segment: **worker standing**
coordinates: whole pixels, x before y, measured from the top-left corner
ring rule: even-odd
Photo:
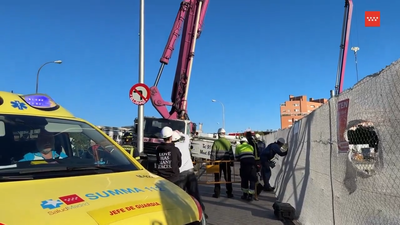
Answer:
[[[261,171],[261,165],[260,158],[261,150],[263,149],[259,149],[259,147],[256,140],[255,139],[252,134],[252,131],[249,129],[247,129],[245,133],[245,135],[248,141],[248,145],[249,144],[253,147],[254,151],[255,162],[256,164],[257,173]],[[259,191],[261,190],[256,190]]]
[[[182,164],[181,155],[180,150],[176,147],[172,141],[173,130],[167,126],[161,129],[161,134],[164,142],[157,146],[156,151],[156,155],[157,159],[155,169],[156,174],[174,183],[177,183],[179,179],[179,173],[180,175],[179,169]]]
[[[262,172],[264,183],[264,191],[272,191],[276,188],[271,186],[269,181],[270,181],[272,171],[271,170],[271,166],[272,168],[276,165],[272,161],[277,153],[280,156],[286,156],[288,153],[288,151],[283,151],[281,150],[282,146],[286,143],[284,138],[280,138],[275,142],[270,144],[262,151],[261,156]]]
[[[258,149],[257,141],[253,138],[252,133],[253,132],[249,129],[247,129],[245,133],[246,138],[248,142],[248,144],[249,144],[253,147],[254,151],[254,155],[256,162],[259,162],[260,158],[259,155],[260,157],[260,149]]]
[[[249,144],[247,138],[242,138],[240,141],[240,145],[236,146],[235,155],[236,159],[240,161],[240,171],[241,183],[241,187],[243,194],[241,197],[244,200],[252,201],[255,193],[255,184],[257,180],[256,171],[256,167],[253,147]]]
[[[261,137],[261,135],[257,133],[255,136],[257,147],[260,154],[264,149],[266,147],[264,142]]]
[[[135,149],[133,145],[133,132],[129,131],[128,131],[124,133],[121,142],[121,147],[122,147],[130,154],[136,159],[139,160],[140,158],[140,157],[137,150],[135,152]]]
[[[190,138],[189,136],[178,131],[174,131],[172,138],[172,141],[179,150],[180,150],[182,159],[182,164],[179,169],[180,173],[178,182],[175,183],[186,191],[190,195],[194,197],[200,204],[204,212],[205,211],[205,207],[201,199],[199,191],[197,178],[194,172],[194,168],[193,163],[191,159],[190,146]],[[184,140],[181,140],[183,136]]]
[[[231,142],[225,138],[225,130],[221,127],[218,131],[218,139],[214,141],[211,151],[210,158],[212,161],[219,160],[234,160],[233,152]],[[232,190],[233,191],[231,180],[231,166],[233,166],[233,163],[225,162],[221,162],[219,165],[219,173],[214,173],[215,183],[220,181],[222,172],[223,172],[226,183],[227,195],[228,198],[233,198]],[[214,191],[213,198],[219,198],[221,186],[218,182],[214,186]]]

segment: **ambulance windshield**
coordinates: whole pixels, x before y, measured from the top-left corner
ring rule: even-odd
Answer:
[[[125,171],[138,169],[122,152],[101,133],[86,123],[76,121],[43,117],[12,115],[0,115],[0,171],[10,170],[12,168],[16,170],[36,167],[55,167],[59,166],[68,167],[101,166],[109,168],[115,168],[115,171]]]

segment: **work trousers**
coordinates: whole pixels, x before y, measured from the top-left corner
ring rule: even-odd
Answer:
[[[228,182],[231,182],[231,167],[229,162],[221,162],[219,166],[219,173],[216,173],[214,174],[215,182],[219,182],[223,172],[224,176],[224,180]],[[219,196],[220,194],[221,185],[219,183],[214,185],[214,191],[215,195]],[[233,189],[232,187],[232,183],[226,183],[226,193],[229,194],[227,195],[232,194]]]
[[[198,181],[196,176],[193,170],[185,170],[187,171],[182,171],[179,176],[179,180],[176,182],[174,183],[177,185],[187,192],[187,193],[195,198],[200,204],[203,210],[204,211],[205,211],[205,207],[201,199],[198,186]]]
[[[269,165],[269,161],[268,161],[264,163],[263,163],[262,167],[261,172],[263,178],[264,184],[264,188],[270,188],[271,186],[269,182],[270,182],[271,175],[272,173],[271,169]]]
[[[255,163],[255,159],[253,158],[245,158],[240,160],[240,170],[241,184],[241,188],[244,194],[254,194],[255,189],[255,185],[257,181],[257,177],[256,172],[257,174]]]

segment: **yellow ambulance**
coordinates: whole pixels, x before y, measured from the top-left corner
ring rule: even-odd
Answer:
[[[165,225],[207,224],[200,205],[194,198],[172,183],[147,171],[119,145],[93,125],[86,121],[75,117],[68,111],[59,105],[47,95],[43,94],[22,95],[6,92],[0,92],[0,194],[2,201],[0,205],[0,225],[20,225],[24,224],[37,225]]]

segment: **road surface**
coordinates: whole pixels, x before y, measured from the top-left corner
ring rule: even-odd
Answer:
[[[206,208],[206,212],[208,216],[208,225],[223,225],[227,224],[232,225],[243,225],[248,224],[263,225],[267,225],[300,224],[298,223],[284,222],[277,220],[274,214],[272,206],[276,198],[273,192],[262,192],[259,197],[259,201],[248,202],[240,199],[241,195],[242,195],[240,185],[239,183],[233,183],[233,192],[234,198],[231,199],[226,197],[226,193],[225,184],[221,184],[221,195],[218,199],[212,197],[214,186],[213,184],[201,184],[199,185],[201,196]],[[209,174],[203,174],[200,179],[200,181],[213,181],[213,175]],[[236,174],[235,181],[240,181],[240,178]],[[238,170],[238,166],[235,162],[235,169]]]

